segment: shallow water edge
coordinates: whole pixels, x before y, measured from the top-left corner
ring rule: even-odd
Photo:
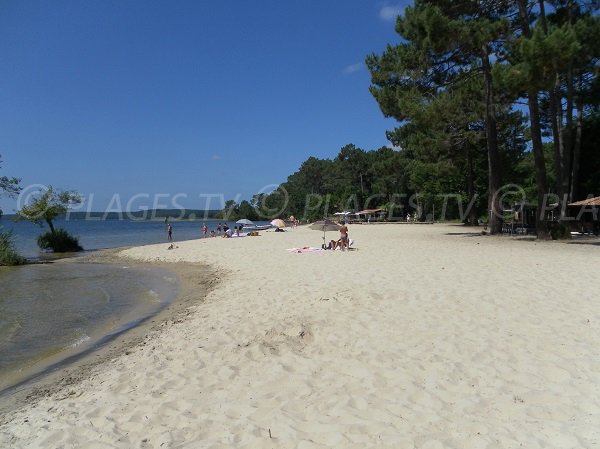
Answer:
[[[101,250],[91,254],[58,262],[62,263],[89,263],[126,264],[132,268],[159,268],[173,274],[178,283],[178,291],[175,300],[167,304],[156,313],[141,319],[129,321],[119,329],[107,334],[90,347],[56,361],[49,362],[41,371],[0,392],[0,422],[3,422],[2,414],[40,397],[57,392],[90,376],[95,368],[123,354],[127,354],[130,349],[144,344],[150,337],[154,336],[167,326],[179,322],[191,313],[191,309],[204,301],[208,293],[217,285],[222,274],[216,269],[204,264],[152,262],[138,262],[118,255],[124,248]]]

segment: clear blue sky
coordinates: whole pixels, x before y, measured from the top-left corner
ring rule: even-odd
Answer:
[[[381,53],[388,43],[399,42],[394,30],[394,17],[408,1],[380,2],[375,0],[145,1],[114,0],[90,1],[14,1],[0,1],[0,153],[3,161],[0,175],[22,177],[22,185],[41,184],[80,191],[90,202],[92,210],[119,209],[112,196],[118,193],[123,210],[135,194],[149,194],[131,205],[135,211],[139,206],[152,206],[155,194],[170,195],[158,198],[159,205],[169,206],[178,193],[177,204],[190,208],[205,208],[205,194],[223,194],[226,199],[248,199],[266,186],[281,183],[308,157],[333,158],[344,144],[352,143],[366,150],[388,145],[384,132],[396,126],[393,120],[384,118],[368,89],[371,80],[363,60],[368,53]],[[0,205],[8,214],[16,207],[16,201],[2,198]],[[221,207],[215,198],[209,206]]]

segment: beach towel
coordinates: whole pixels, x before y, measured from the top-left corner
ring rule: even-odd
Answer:
[[[324,250],[322,248],[305,246],[305,247],[292,248],[288,249],[287,250],[287,251],[295,253],[314,252],[320,252]]]

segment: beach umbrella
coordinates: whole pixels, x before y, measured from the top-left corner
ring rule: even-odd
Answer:
[[[337,223],[328,219],[323,219],[325,220],[320,220],[313,223],[308,227],[313,230],[323,231],[323,239],[324,243],[326,242],[325,235],[326,231],[338,231],[342,227]]]
[[[246,219],[241,219],[235,222],[238,224],[245,226],[252,227],[256,226],[255,223],[250,220]]]
[[[277,228],[285,228],[285,226],[286,226],[284,221],[280,219],[275,219],[271,221],[271,225]]]

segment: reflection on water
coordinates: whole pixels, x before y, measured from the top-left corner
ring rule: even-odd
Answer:
[[[172,274],[157,268],[131,268],[121,265],[82,263],[55,263],[12,268],[0,267],[0,390],[49,361],[55,362],[60,354],[72,355],[73,349],[82,350],[88,349],[104,336],[121,330],[131,323],[152,315],[175,298],[177,287]]]

